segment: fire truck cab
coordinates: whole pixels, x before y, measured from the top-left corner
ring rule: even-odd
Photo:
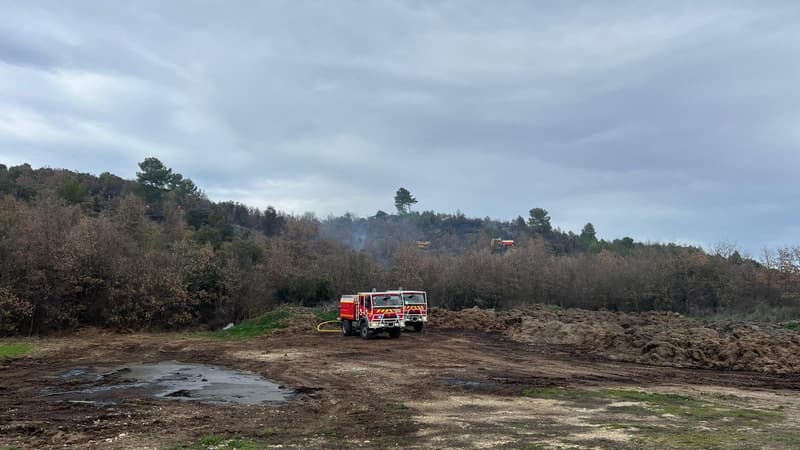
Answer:
[[[422,330],[424,325],[427,321],[427,295],[425,291],[417,291],[401,290],[391,291],[387,291],[387,293],[400,295],[403,301],[404,309],[404,326],[408,326],[412,327],[414,331],[418,332]]]
[[[387,332],[390,338],[398,338],[404,326],[404,307],[401,295],[397,293],[387,292],[371,292],[364,292],[353,295],[343,295],[340,299],[340,311],[339,316],[343,336],[358,334],[364,339],[368,339],[378,333]]]

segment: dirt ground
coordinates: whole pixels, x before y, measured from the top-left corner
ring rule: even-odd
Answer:
[[[318,334],[298,326],[249,340],[220,340],[204,334],[119,334],[88,330],[69,337],[41,339],[33,356],[0,361],[0,448],[578,448],[800,448],[800,374],[789,369],[766,372],[662,366],[639,361],[625,362],[587,350],[581,343],[537,342],[491,331],[430,326],[421,333],[406,332],[397,341],[382,337],[369,340],[332,334]],[[62,374],[74,368],[109,368],[132,363],[153,363],[163,361],[210,364],[252,372],[299,391],[297,397],[279,406],[224,405],[150,398],[119,398],[117,404],[103,407],[85,403],[56,401],[42,394],[49,388],[70,389]]]

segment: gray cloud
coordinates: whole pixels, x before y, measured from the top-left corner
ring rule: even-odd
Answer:
[[[794,179],[800,168],[800,84],[800,34],[796,31],[800,10],[793,2],[686,2],[398,2],[192,2],[139,2],[123,5],[97,1],[0,3],[0,115],[0,161],[134,175],[137,161],[152,154],[193,179],[214,199],[230,199],[297,212],[373,214],[377,209],[391,210],[393,192],[401,185],[413,190],[422,208],[509,219],[537,205],[549,209],[556,225],[575,230],[591,220],[604,238],[628,235],[644,240],[671,240],[708,245],[719,239],[735,241],[754,254],[762,244],[797,243],[799,217]]]

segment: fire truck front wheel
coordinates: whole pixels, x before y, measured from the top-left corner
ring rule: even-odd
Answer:
[[[342,332],[343,336],[350,336],[353,334],[352,325],[352,321],[347,319],[343,319],[341,320],[341,324]]]
[[[414,331],[416,332],[420,332],[423,328],[423,322],[413,322],[412,326]]]
[[[369,339],[370,337],[370,332],[368,324],[366,321],[362,321],[360,325],[360,330],[359,328],[361,338],[364,339]]]

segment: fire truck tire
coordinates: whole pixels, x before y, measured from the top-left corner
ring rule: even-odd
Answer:
[[[368,339],[372,336],[369,335],[371,334],[368,325],[366,321],[362,321],[360,327],[360,335],[362,339]]]
[[[350,336],[353,334],[352,325],[352,320],[343,319],[341,320],[341,324],[342,332],[343,336]]]
[[[389,335],[390,338],[395,339],[400,337],[401,333],[401,329],[399,328],[393,328],[388,331]]]
[[[416,332],[420,332],[423,328],[423,322],[414,322],[412,325],[414,331]]]

